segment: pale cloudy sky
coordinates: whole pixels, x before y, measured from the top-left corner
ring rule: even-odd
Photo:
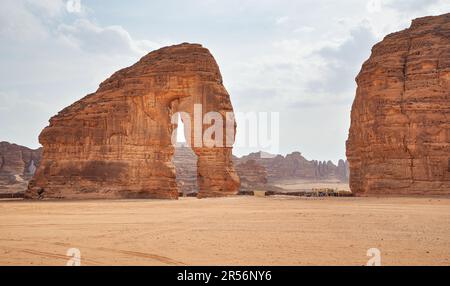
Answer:
[[[450,2],[446,0],[322,0],[285,1],[277,0],[167,0],[157,1],[81,0],[81,9],[73,9],[77,5],[67,5],[68,0],[0,0],[0,139],[32,147],[38,147],[37,135],[48,123],[48,119],[64,107],[97,89],[98,84],[120,68],[131,65],[148,52],[166,45],[184,42],[201,43],[213,53],[221,68],[222,74],[236,111],[280,111],[280,153],[285,154],[298,149],[307,159],[336,160],[345,157],[345,142],[349,128],[350,110],[355,90],[354,80],[363,61],[369,56],[372,45],[389,33],[408,27],[413,18],[450,12]],[[254,150],[236,149],[238,155]]]

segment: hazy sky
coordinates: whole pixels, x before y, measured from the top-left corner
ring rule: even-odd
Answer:
[[[345,142],[348,133],[351,105],[355,91],[355,78],[364,60],[369,56],[371,46],[389,33],[408,27],[413,18],[450,12],[450,0],[375,0],[321,1],[239,0],[157,1],[81,0],[81,10],[74,5],[67,6],[67,0],[0,0],[0,139],[32,147],[38,147],[38,134],[48,123],[48,119],[64,107],[97,89],[99,83],[119,69],[132,64],[148,52],[163,46],[184,42],[201,43],[212,52],[218,63],[236,111],[274,111],[280,113],[280,153],[284,154],[295,150],[301,151],[306,158],[336,161],[345,157]],[[239,155],[252,150],[239,149],[235,151]]]

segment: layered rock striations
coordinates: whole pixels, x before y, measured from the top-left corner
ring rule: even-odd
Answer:
[[[386,36],[384,40],[374,46],[370,58],[364,63],[356,81],[358,86],[351,114],[351,124],[347,146],[347,155],[350,166],[350,186],[353,193],[361,195],[370,194],[425,194],[429,195],[450,194],[450,13],[440,16],[420,18],[412,21],[411,28]]]
[[[43,130],[38,139],[43,146],[43,157],[26,195],[30,198],[62,198],[69,199],[108,198],[161,198],[174,199],[178,197],[175,169],[172,160],[174,149],[172,142],[172,131],[176,127],[171,121],[171,116],[176,112],[184,112],[190,115],[191,126],[195,126],[193,121],[194,105],[201,104],[201,116],[211,111],[217,112],[222,116],[233,111],[229,96],[223,84],[218,65],[208,50],[197,44],[183,44],[163,48],[148,54],[135,64],[117,72],[101,84],[98,90],[69,106],[50,119],[50,125]],[[223,146],[209,147],[203,145],[192,147],[198,158],[198,179],[199,197],[220,196],[235,194],[239,187],[239,180],[232,163],[232,147],[224,142]],[[208,125],[200,123],[200,132],[204,132]],[[194,127],[188,135],[194,137]]]
[[[36,169],[40,162],[42,150],[41,148],[35,150],[22,146],[5,142],[0,142],[0,191],[25,191],[28,181],[34,174]]]

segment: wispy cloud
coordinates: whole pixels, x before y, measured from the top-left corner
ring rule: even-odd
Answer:
[[[70,103],[95,90],[98,84],[115,71],[133,63],[146,53],[165,45],[186,41],[199,42],[211,49],[221,68],[225,84],[231,95],[236,111],[279,111],[281,115],[281,152],[299,150],[310,158],[336,160],[344,156],[344,144],[349,122],[350,105],[354,95],[354,80],[362,63],[369,55],[371,45],[387,34],[407,27],[414,17],[450,12],[449,0],[347,0],[343,1],[325,0],[290,1],[286,0],[232,0],[228,1],[208,0],[179,1],[175,0],[153,1],[137,0],[131,5],[125,1],[111,1],[107,3],[81,0],[3,0],[0,16],[0,99],[2,103],[0,115],[0,139],[15,141],[23,145],[37,146],[37,134],[47,123],[48,118]],[[32,125],[27,119],[34,117]]]
[[[0,41],[5,44],[0,45],[0,97],[2,105],[0,115],[1,128],[0,139],[14,141],[32,147],[37,147],[37,135],[48,123],[48,119],[65,106],[95,90],[100,82],[117,70],[133,63],[148,52],[165,44],[136,39],[120,25],[104,26],[95,22],[90,16],[87,8],[83,8],[86,13],[71,13],[67,10],[66,1],[52,0],[41,1],[21,0],[4,0],[0,12]],[[27,120],[34,117],[33,123]]]

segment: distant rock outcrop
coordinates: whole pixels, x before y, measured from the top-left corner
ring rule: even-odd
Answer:
[[[225,119],[227,113],[231,114],[233,110],[229,96],[224,86],[218,65],[209,51],[200,44],[183,44],[162,48],[146,55],[135,64],[117,72],[101,84],[96,92],[85,97],[66,108],[50,119],[50,125],[43,130],[39,137],[39,142],[43,145],[44,155],[26,194],[28,198],[52,198],[75,199],[108,198],[159,198],[174,199],[178,198],[178,191],[172,159],[174,150],[171,139],[175,127],[171,120],[172,115],[177,112],[184,112],[190,115],[191,137],[194,138],[195,127],[194,122],[194,105],[201,105],[200,121],[209,112],[214,111]],[[211,147],[199,144],[193,147],[193,151],[198,157],[198,179],[199,197],[211,197],[237,194],[239,187],[239,180],[232,163],[232,148],[228,136],[224,136],[222,144]],[[200,141],[209,126],[200,124]]]
[[[197,162],[198,158],[192,150],[191,148],[187,147],[183,144],[178,144],[175,149],[173,160],[176,170],[176,180],[178,187],[179,191],[185,195],[191,193],[198,192],[197,175]]]
[[[41,160],[42,148],[33,150],[26,147],[6,142],[0,142],[0,192],[5,191],[25,191],[29,179],[33,176],[35,171]]]
[[[235,162],[238,164],[252,160],[266,169],[269,182],[270,181],[289,180],[294,179],[317,180],[338,180],[344,182],[348,181],[347,161],[340,160],[338,166],[334,165],[331,161],[317,161],[315,160],[309,161],[302,156],[300,152],[294,152],[285,156],[279,155],[273,155],[262,152],[255,152],[241,158],[235,158]]]
[[[370,194],[424,194],[431,195],[450,194],[450,13],[440,16],[426,17],[413,20],[410,28],[387,36],[379,43],[374,46],[370,58],[364,63],[360,72],[356,79],[358,85],[351,113],[351,124],[347,146],[347,155],[350,165],[350,186],[353,193],[361,195]]]
[[[335,172],[337,178],[342,182],[348,182],[349,178],[349,166],[348,161],[345,161],[341,159],[341,160],[338,161],[338,165]]]
[[[274,155],[263,152],[257,152],[244,156],[240,158],[233,156],[234,165],[241,182],[241,191],[252,190],[270,190],[274,189],[273,183],[285,180],[305,180],[314,181],[331,180],[343,182],[348,182],[348,161],[340,160],[337,167],[331,162],[308,161],[302,156],[300,152],[294,152],[285,157],[281,155]],[[175,149],[174,163],[176,167],[177,175],[177,183],[181,191],[186,195],[197,191],[196,178],[196,162],[197,158],[190,148],[180,145]]]
[[[253,190],[256,188],[265,188],[268,182],[267,177],[267,173],[266,168],[259,164],[254,160],[251,159],[244,162],[240,163],[236,165],[236,171],[240,177],[241,183],[241,190]]]

